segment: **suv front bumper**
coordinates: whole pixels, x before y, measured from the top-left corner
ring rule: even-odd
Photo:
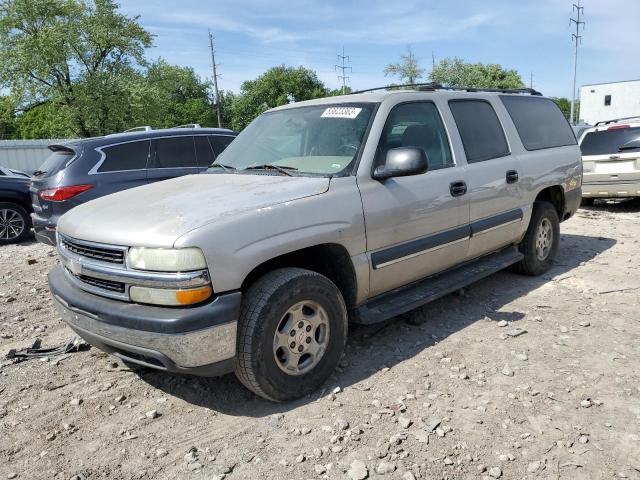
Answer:
[[[80,290],[70,282],[61,267],[56,267],[49,274],[49,285],[55,305],[63,319],[75,332],[92,345],[124,360],[152,368],[169,371],[208,376],[222,375],[231,371],[236,351],[236,333],[241,301],[241,292],[235,292],[217,296],[211,301],[202,305],[188,308],[159,307],[112,300]]]

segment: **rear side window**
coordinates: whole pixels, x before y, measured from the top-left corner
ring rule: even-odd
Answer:
[[[577,144],[572,130],[558,106],[551,99],[520,96],[509,96],[503,95],[501,99],[514,123],[525,149],[529,151]]]
[[[196,159],[194,147],[194,138],[191,136],[176,136],[178,137],[160,138],[156,140],[156,157],[155,168],[186,168],[198,166]]]
[[[139,141],[110,146],[102,148],[105,157],[104,161],[98,169],[98,172],[109,172],[146,169],[150,145],[150,141],[146,141]]]
[[[211,165],[215,160],[216,156],[206,136],[194,136],[195,143],[196,153],[198,165],[201,167],[207,167]]]
[[[229,144],[233,141],[235,137],[231,136],[211,135],[209,139],[214,150],[216,154],[216,156],[223,152]]]
[[[453,165],[447,134],[437,109],[433,103],[427,102],[417,102],[397,105],[393,108],[388,117],[380,140],[378,165],[383,163],[387,153],[390,149],[400,147],[416,147],[421,148],[426,152],[430,170],[441,168]]]
[[[73,158],[75,154],[72,150],[58,150],[50,154],[41,166],[37,169],[35,176],[40,177],[49,177],[55,174],[66,166]]]
[[[583,155],[587,156],[592,155],[608,155],[629,152],[636,152],[640,151],[640,127],[627,127],[613,126],[606,130],[596,131],[586,133],[580,145],[581,150]]]
[[[503,129],[493,108],[489,102],[481,100],[450,100],[449,105],[462,140],[468,163],[474,163],[508,155],[510,153]]]

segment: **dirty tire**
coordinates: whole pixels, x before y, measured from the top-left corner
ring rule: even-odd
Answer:
[[[516,265],[516,271],[523,274],[535,276],[539,275],[549,270],[553,264],[559,246],[560,236],[559,217],[553,205],[548,202],[534,202],[532,214],[529,226],[524,238],[519,246],[520,252],[524,254],[524,259]],[[550,229],[551,235],[551,240],[549,246],[548,252],[542,259],[537,248],[537,240],[543,225]]]
[[[283,401],[297,399],[318,389],[334,371],[342,355],[347,338],[348,322],[346,305],[340,292],[333,282],[324,276],[308,270],[297,268],[283,268],[269,272],[255,282],[244,295],[238,327],[238,340],[235,373],[239,380],[249,389],[261,397],[274,401]],[[274,343],[276,339],[276,331],[291,308],[300,303],[308,301],[319,306],[326,312],[326,319],[328,326],[328,336],[325,340],[324,352],[310,370],[295,375],[286,373],[277,362]]]
[[[0,225],[0,245],[19,242],[23,240],[29,235],[31,228],[31,219],[29,213],[20,205],[8,202],[0,202]],[[7,223],[11,223],[14,229],[8,229],[6,230],[8,237],[4,234],[3,222],[5,215],[6,217]],[[18,225],[22,225],[20,233],[16,235],[15,229]]]

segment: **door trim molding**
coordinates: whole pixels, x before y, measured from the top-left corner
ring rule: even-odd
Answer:
[[[429,252],[443,248],[448,245],[468,240],[471,235],[471,230],[469,225],[465,225],[456,228],[424,237],[378,251],[371,254],[371,258],[373,269],[377,269],[385,267],[406,259],[412,258]]]
[[[472,222],[470,223],[471,231],[471,236],[473,236],[491,231],[509,224],[520,222],[523,218],[524,214],[522,209],[518,208]]]
[[[371,253],[372,268],[376,270],[415,257],[466,241],[472,237],[483,234],[514,223],[521,222],[524,216],[523,210],[518,208],[486,218],[458,227],[397,245]]]

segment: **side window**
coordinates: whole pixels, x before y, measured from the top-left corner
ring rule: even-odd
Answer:
[[[478,162],[508,155],[510,153],[503,129],[491,104],[482,100],[450,100],[449,105],[462,140],[468,163]]]
[[[211,165],[215,160],[216,156],[206,136],[201,135],[194,137],[195,143],[196,153],[198,165],[201,167],[207,167]]]
[[[165,138],[157,138],[156,143],[155,168],[182,168],[197,167],[194,146],[194,140],[192,136],[180,136]]]
[[[102,151],[105,155],[105,160],[99,167],[98,172],[105,172],[122,171],[144,169],[146,168],[149,152],[150,140],[125,143],[102,148]]]
[[[389,149],[400,147],[416,147],[424,149],[428,158],[430,170],[441,168],[453,165],[451,153],[446,132],[436,106],[430,102],[417,102],[398,105],[393,108],[388,117],[380,139],[378,150],[377,166],[382,164]]]
[[[530,151],[535,150],[576,144],[575,135],[558,106],[551,99],[536,97],[502,95],[501,99],[513,121],[519,135],[525,148]]]
[[[223,152],[229,144],[236,138],[232,136],[212,135],[208,137],[216,155],[216,156]]]

